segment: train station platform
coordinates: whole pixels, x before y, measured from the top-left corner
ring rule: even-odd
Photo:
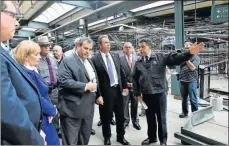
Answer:
[[[200,125],[197,131],[200,134],[206,135],[210,138],[216,138],[220,141],[226,142],[228,145],[228,111],[224,111],[216,112],[214,110],[214,118]],[[175,132],[180,132],[181,128],[186,122],[188,118],[182,118],[184,119],[179,118],[179,114],[181,113],[181,100],[174,99],[173,95],[168,95],[167,121],[168,131],[168,140],[167,144],[170,145],[181,145],[181,141],[180,140],[175,138],[174,135]],[[143,140],[147,138],[147,123],[145,115],[144,117],[139,117],[140,124],[141,126],[141,130],[137,130],[133,127],[131,122],[126,129],[126,131],[125,138],[129,141],[131,145],[140,145]],[[96,134],[91,136],[90,140],[89,145],[103,145],[103,143],[102,128],[97,126],[97,124],[99,120],[99,115],[98,106],[96,106],[93,124],[93,129],[95,130]],[[112,145],[121,145],[120,143],[116,142],[116,126],[111,126],[112,134],[111,141]],[[158,142],[151,145],[160,145],[159,141]],[[142,109],[139,105],[138,113]],[[210,131],[215,131],[215,134]]]

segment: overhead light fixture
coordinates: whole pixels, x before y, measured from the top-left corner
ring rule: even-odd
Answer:
[[[120,26],[119,29],[120,32],[124,30],[124,26]]]

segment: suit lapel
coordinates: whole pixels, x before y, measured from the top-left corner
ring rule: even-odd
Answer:
[[[133,71],[137,58],[137,56],[133,54],[132,57],[133,55],[132,60],[131,73]]]
[[[124,53],[123,60],[124,65],[128,72],[130,71],[130,68],[128,64],[128,61],[125,54]]]
[[[118,63],[117,58],[114,54],[110,53],[111,56],[114,62],[114,64],[116,68],[117,74],[119,70],[119,69],[117,65]]]
[[[102,65],[107,73],[108,74],[107,68],[101,54],[100,52],[98,55],[98,57]]]
[[[88,80],[90,80],[89,76],[85,68],[78,55],[73,51],[72,52],[74,57],[80,68],[85,74]]]

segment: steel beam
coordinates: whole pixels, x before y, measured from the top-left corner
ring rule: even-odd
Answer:
[[[175,134],[174,132],[174,137],[181,140],[181,143],[189,144],[194,145],[209,145],[207,144],[202,142],[190,137],[185,135],[178,132],[176,132]]]
[[[162,11],[169,9],[174,9],[175,7],[174,3],[169,3],[171,4],[167,4],[160,6],[148,9],[137,12],[134,13],[134,16],[140,16],[149,14]],[[183,4],[186,5],[194,4],[196,2],[194,1],[183,1]],[[197,3],[202,2],[206,0],[198,0],[196,1]]]
[[[104,22],[91,26],[90,26],[89,30],[92,30],[96,28],[98,31],[99,28],[107,26],[107,24],[112,24],[117,23],[121,21],[125,20],[129,18],[132,18],[130,17],[126,17],[122,16],[122,17],[115,18],[111,20],[107,21],[109,22]]]
[[[218,93],[222,95],[227,95],[228,97],[229,93],[229,92],[216,89],[212,88],[209,88],[209,92]]]
[[[47,23],[38,22],[32,21],[28,23],[28,27],[40,29],[48,29],[49,27]]]
[[[56,1],[49,1],[40,9],[39,10],[39,11],[34,14],[29,20],[28,18],[28,21],[32,21],[45,11],[47,9],[52,6],[55,2]]]
[[[191,131],[184,128],[181,128],[181,134],[182,134],[186,136],[188,136],[196,140],[200,141],[209,145],[228,145],[224,143],[218,141],[204,136]]]
[[[61,2],[67,4],[76,6],[85,8],[89,9],[92,9],[91,3],[93,2],[89,1],[75,1],[61,0]]]
[[[85,37],[88,37],[88,26],[87,19],[84,19],[84,24],[83,29]]]
[[[26,37],[34,37],[35,35],[35,33],[30,31],[22,30],[18,30],[17,35],[23,36]]]
[[[66,14],[59,17],[49,23],[49,26],[56,25],[56,24],[64,19],[73,15],[76,13],[77,13],[82,10],[84,9],[82,8],[76,8],[72,10],[67,13]]]
[[[138,7],[144,5],[151,3],[153,3],[150,1],[114,1],[114,2],[108,5],[106,5],[93,11],[92,13],[84,14],[79,17],[75,18],[72,18],[71,21],[64,24],[59,27],[56,28],[41,35],[44,35],[50,32],[57,30],[61,28],[68,27],[68,25],[69,25],[78,21],[83,18],[86,18],[88,21],[88,23],[94,22],[100,19],[106,18],[112,16],[114,16],[115,13],[120,14],[127,11]]]
[[[105,5],[103,2],[99,1],[73,1],[65,0],[61,0],[61,2],[66,4],[73,5],[79,7],[90,9],[93,9],[94,10],[101,7]]]

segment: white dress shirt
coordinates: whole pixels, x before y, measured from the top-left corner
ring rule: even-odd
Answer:
[[[8,49],[1,41],[1,46],[4,50],[9,51],[9,47]]]
[[[151,56],[151,50],[148,55],[145,55],[148,56],[148,60]],[[146,59],[144,55],[144,61],[146,61]]]
[[[93,68],[88,60],[89,59],[82,60],[78,54],[76,51],[76,53],[77,55],[84,66],[88,74],[90,82],[95,83],[97,83],[95,72]],[[86,84],[85,91],[87,90],[87,86]],[[90,91],[92,92],[96,92],[96,90],[94,91]]]
[[[115,80],[114,84],[110,85],[113,86],[118,84],[118,77],[115,65],[112,56],[111,58],[111,54],[108,52],[107,54],[109,58],[111,61],[112,68],[114,76],[114,80]],[[107,70],[108,70],[107,62],[106,58],[106,54],[100,51],[101,54],[104,62],[106,66]]]
[[[30,70],[37,72],[39,75],[39,73],[36,67],[31,66],[27,65],[25,65],[23,66]]]

